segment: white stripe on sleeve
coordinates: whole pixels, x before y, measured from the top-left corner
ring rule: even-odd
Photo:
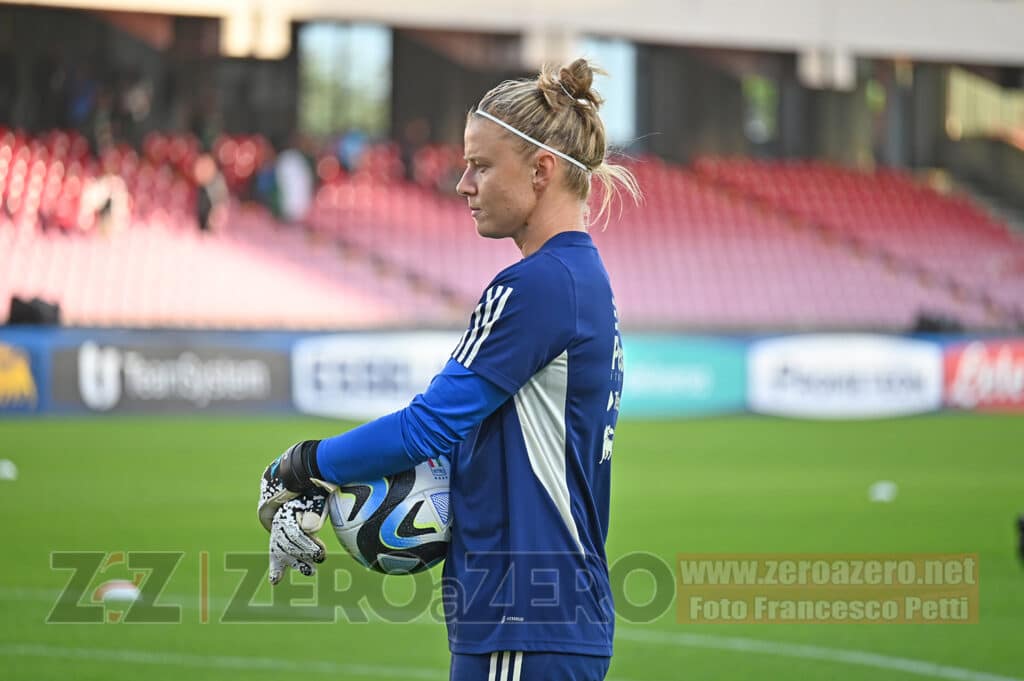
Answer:
[[[481,328],[486,322],[491,313],[494,299],[500,292],[502,287],[498,286],[487,290],[484,296],[484,302],[479,304],[473,318],[465,343],[454,357],[458,362],[463,363],[468,352],[473,345],[480,332]]]
[[[481,302],[476,307],[470,318],[469,326],[462,336],[451,356],[452,358],[456,358],[462,351],[470,335],[479,324],[481,315],[485,304]],[[487,293],[485,293],[486,298]]]
[[[466,368],[469,368],[491,331],[494,325],[500,318],[504,308],[509,298],[513,291],[511,287],[505,287],[494,312],[484,325],[482,334],[473,346],[471,351],[463,364]]]

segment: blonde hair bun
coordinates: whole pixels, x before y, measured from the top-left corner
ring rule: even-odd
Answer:
[[[595,74],[607,75],[607,73],[584,58],[578,58],[570,64],[556,68],[549,65],[543,66],[537,78],[537,87],[541,90],[548,105],[556,112],[572,106],[591,106],[598,111],[605,100],[592,87]]]

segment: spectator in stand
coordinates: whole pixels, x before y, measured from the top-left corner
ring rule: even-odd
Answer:
[[[91,130],[89,126],[93,116],[93,110],[95,106],[99,88],[88,61],[75,64],[72,68],[71,75],[67,88],[67,116],[69,123],[87,137],[91,139]]]
[[[229,195],[226,182],[213,157],[209,154],[202,154],[196,160],[193,167],[193,176],[198,189],[198,193],[196,205],[198,223],[201,231],[209,232],[219,228],[226,222],[226,214]]]
[[[114,145],[113,110],[113,99],[109,90],[102,86],[97,95],[91,114],[88,127],[88,136],[93,152],[97,157],[101,157],[104,151]]]
[[[416,182],[415,171],[415,161],[417,152],[430,141],[430,125],[424,117],[417,117],[406,123],[400,142],[400,152],[406,180]]]
[[[126,80],[124,88],[121,93],[120,107],[123,113],[123,123],[122,134],[134,146],[140,146],[142,139],[142,129],[151,112],[153,93],[153,87],[151,81],[139,71],[130,74]]]
[[[130,220],[130,198],[125,183],[119,175],[108,172],[100,177],[86,180],[80,199],[79,209],[78,226],[81,231],[89,231],[96,228],[106,235],[117,233],[127,228]]]
[[[351,174],[358,168],[362,156],[368,145],[368,140],[366,134],[360,130],[356,129],[348,129],[337,143],[337,155],[340,163],[346,173]]]
[[[215,142],[222,132],[223,127],[221,114],[217,100],[217,93],[211,89],[207,88],[201,92],[198,100],[193,107],[189,122],[189,130],[199,141],[202,149],[212,149]]]
[[[276,157],[272,149],[263,164],[256,172],[253,185],[253,190],[257,201],[264,206],[277,218],[281,218],[281,211],[280,194],[276,176]]]
[[[303,144],[298,138],[294,138],[290,147],[281,152],[277,159],[275,170],[276,183],[279,189],[281,216],[285,221],[295,223],[305,219],[312,205],[314,190],[314,170],[312,162],[302,151]]]

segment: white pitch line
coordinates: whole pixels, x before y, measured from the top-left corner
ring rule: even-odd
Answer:
[[[732,637],[654,630],[640,627],[619,625],[616,629],[616,639],[633,643],[663,645],[754,654],[764,654],[790,658],[814,660],[902,672],[924,677],[954,681],[1024,681],[1024,679],[935,663],[929,661],[898,657],[864,651],[770,641],[750,638]],[[0,588],[0,600],[44,600],[53,602],[61,592],[44,589]],[[161,604],[180,605],[185,609],[195,609],[195,596],[189,597],[165,594],[161,598]],[[228,600],[211,598],[211,608],[226,607]],[[408,623],[413,624],[436,624],[421,618]],[[286,660],[279,660],[284,664],[296,664]],[[334,663],[317,663],[330,665]]]
[[[838,649],[811,645],[769,641],[756,639],[670,632],[641,629],[634,627],[618,627],[615,638],[632,642],[772,655],[784,657],[832,662],[896,671],[932,678],[959,681],[1024,681],[1023,679],[939,664],[915,659],[897,657],[863,651]]]

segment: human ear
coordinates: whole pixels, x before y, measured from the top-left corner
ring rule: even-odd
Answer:
[[[534,163],[533,172],[533,184],[536,189],[543,189],[552,181],[557,167],[557,163],[553,154],[541,152],[537,156]]]

